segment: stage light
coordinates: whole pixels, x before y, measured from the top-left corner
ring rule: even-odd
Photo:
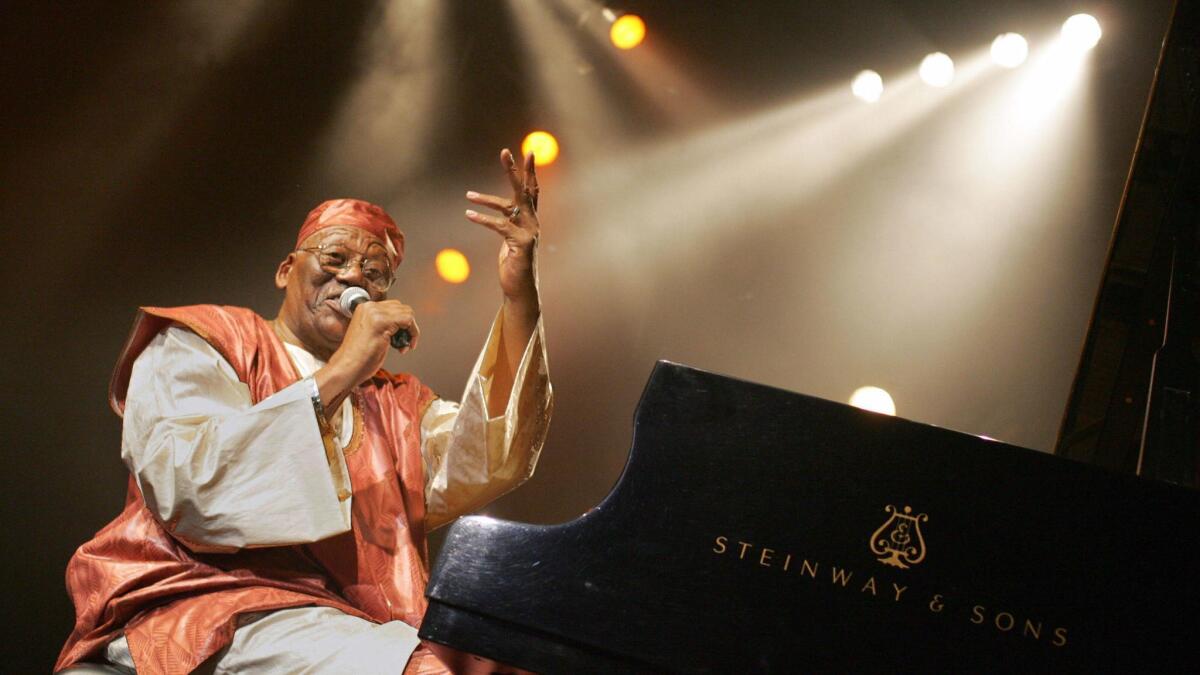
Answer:
[[[620,49],[627,50],[637,46],[644,40],[646,29],[643,20],[636,15],[626,14],[617,19],[610,28],[610,38],[613,45]]]
[[[850,405],[863,409],[888,415],[896,415],[896,409],[892,398],[888,392],[881,388],[872,386],[866,386],[858,389],[852,394],[849,400]]]
[[[534,131],[527,135],[521,144],[522,156],[526,156],[532,151],[535,156],[535,165],[540,167],[553,163],[556,159],[559,152],[558,142],[554,136],[544,131]]]
[[[927,84],[938,88],[948,86],[953,80],[955,71],[953,61],[947,54],[939,52],[927,55],[922,61],[919,68],[919,76]]]
[[[1024,37],[1016,33],[1009,33],[1000,34],[994,40],[991,46],[991,55],[994,62],[999,65],[1006,68],[1015,68],[1021,65],[1026,60],[1028,53],[1028,44]]]
[[[881,76],[876,72],[872,70],[863,70],[853,80],[851,88],[853,94],[858,98],[869,103],[873,103],[879,100],[883,91],[883,82]]]
[[[435,266],[440,277],[445,281],[455,284],[463,283],[470,275],[470,265],[464,254],[455,249],[448,248],[440,251],[437,255],[435,261]]]
[[[1100,26],[1097,20],[1089,14],[1077,14],[1068,18],[1062,25],[1061,35],[1065,44],[1070,48],[1079,52],[1084,52],[1093,48],[1098,42],[1102,34]]]

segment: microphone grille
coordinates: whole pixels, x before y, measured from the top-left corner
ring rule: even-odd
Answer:
[[[343,292],[339,298],[339,303],[343,311],[348,315],[352,314],[357,305],[370,299],[369,293],[364,289],[360,287],[350,287]]]

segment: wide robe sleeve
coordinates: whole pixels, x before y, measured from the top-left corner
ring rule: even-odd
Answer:
[[[493,367],[496,362],[503,316],[501,312],[494,321],[487,343],[478,358],[460,403],[435,399],[422,416],[422,454],[425,472],[426,517],[429,530],[443,525],[459,516],[478,509],[521,484],[533,474],[548,428],[553,398],[548,372],[542,321],[540,316],[514,375],[513,387],[503,416],[488,418],[488,395]]]
[[[205,340],[188,330],[174,325],[159,333],[134,362],[126,401],[121,454],[136,480],[148,507],[181,542],[196,551],[229,551],[242,548],[307,543],[350,530],[350,488],[340,447],[330,456],[322,438],[313,401],[320,394],[310,376],[253,405],[248,386],[239,381],[231,366]]]

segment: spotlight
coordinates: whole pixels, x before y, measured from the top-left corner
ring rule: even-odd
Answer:
[[[883,82],[881,76],[876,72],[872,70],[864,70],[859,73],[852,82],[851,89],[854,96],[868,103],[873,103],[879,100],[883,91]]]
[[[922,61],[919,68],[919,75],[926,84],[936,87],[944,87],[949,85],[954,77],[954,65],[952,60],[947,54],[939,52],[927,55]]]
[[[1098,42],[1102,34],[1099,23],[1093,16],[1086,14],[1076,14],[1067,19],[1062,26],[1061,35],[1066,45],[1079,52],[1084,52],[1093,48]]]
[[[440,277],[445,281],[455,284],[463,283],[469,276],[470,272],[469,262],[464,254],[455,249],[449,248],[440,251],[435,258],[435,266]]]
[[[1000,34],[994,40],[991,46],[991,55],[994,62],[999,65],[1006,68],[1015,68],[1019,66],[1026,60],[1028,53],[1028,44],[1024,37],[1016,33],[1009,33]]]
[[[642,19],[636,15],[626,14],[617,19],[610,28],[610,38],[614,46],[620,49],[629,50],[639,45],[645,37],[646,28]]]
[[[535,166],[541,166],[549,165],[554,162],[559,152],[558,142],[554,136],[545,131],[534,131],[527,135],[523,141],[521,147],[523,157],[533,152],[535,156]]]
[[[882,388],[871,386],[866,386],[858,389],[852,394],[849,400],[850,405],[867,410],[888,415],[896,415],[896,409],[892,397]]]

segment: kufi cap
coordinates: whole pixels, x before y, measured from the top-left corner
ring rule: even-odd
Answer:
[[[392,268],[395,269],[401,261],[404,251],[404,236],[390,216],[379,206],[362,200],[346,198],[325,201],[310,211],[299,232],[296,247],[299,248],[305,240],[318,231],[334,226],[352,227],[364,230],[382,240],[392,259]]]

